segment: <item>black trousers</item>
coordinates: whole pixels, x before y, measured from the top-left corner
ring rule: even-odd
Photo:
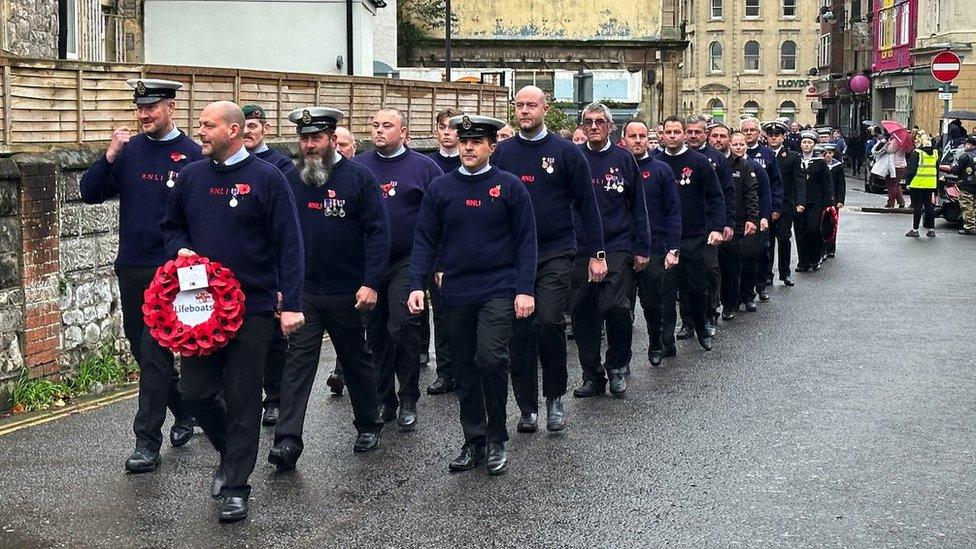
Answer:
[[[767,241],[768,230],[764,232],[757,231],[754,235],[743,236],[740,249],[740,303],[743,303],[754,300],[756,296],[756,289],[758,285],[759,269],[759,256],[763,249],[763,244]]]
[[[798,266],[810,267],[821,261],[823,252],[823,241],[820,227],[821,217],[823,210],[823,206],[807,204],[803,214],[798,214],[795,219],[795,229],[798,242]]]
[[[443,307],[439,290],[432,280],[429,286],[429,291],[431,306],[431,314],[433,318],[433,325],[436,367],[436,373],[438,377],[442,377],[448,380],[453,380],[453,369],[450,354],[444,333]],[[426,343],[429,347],[429,338]]]
[[[221,466],[227,478],[221,494],[226,497],[248,497],[251,489],[248,479],[254,468],[257,456],[262,408],[262,381],[267,352],[277,320],[270,313],[246,315],[243,323],[234,338],[223,348],[210,355],[202,357],[187,357],[183,359],[180,389],[195,418],[221,457]]]
[[[634,284],[633,255],[629,252],[609,252],[607,256],[608,273],[601,283],[588,283],[588,257],[577,258],[572,282],[577,289],[571,309],[571,318],[584,380],[605,383],[608,375],[624,369],[629,365],[632,355],[633,318],[631,297]],[[605,322],[606,327],[607,345],[605,360],[601,359],[602,328]]]
[[[778,274],[780,279],[788,278],[791,273],[792,230],[794,221],[795,207],[789,204],[784,204],[780,218],[770,224],[770,244],[768,248],[768,253],[762,256],[763,264],[763,279],[756,283],[765,289],[765,280],[773,278],[773,256],[775,255],[777,259]]]
[[[283,334],[279,323],[275,325],[265,364],[264,379],[264,409],[280,406],[280,395],[282,380],[282,374],[288,348],[288,341]]]
[[[718,251],[719,264],[722,272],[721,281],[721,302],[724,312],[729,312],[737,309],[740,304],[740,291],[742,271],[742,253],[743,235],[735,234],[731,240],[722,244]]]
[[[564,313],[568,308],[574,268],[574,251],[566,251],[555,256],[542,259],[537,266],[535,284],[535,313],[527,318],[514,320],[510,346],[512,386],[516,401],[522,413],[538,413],[538,373],[541,364],[543,393],[547,399],[565,395],[567,388],[567,351]]]
[[[410,291],[409,257],[390,265],[381,282],[378,291],[378,301],[376,307],[367,314],[367,341],[374,355],[377,375],[377,396],[380,403],[395,406],[404,401],[416,402],[420,397],[419,387],[421,332],[420,317],[409,313],[406,304]],[[398,380],[400,389],[394,391]],[[348,365],[343,364],[344,372]]]
[[[707,304],[706,317],[715,315],[720,304],[721,292],[721,271],[719,263],[718,256],[720,246],[705,246],[705,252],[707,287]],[[690,314],[690,301],[679,289],[679,312],[681,317],[682,323],[693,324]]]
[[[664,265],[664,255],[651,255],[647,267],[642,271],[635,273],[636,289],[646,323],[649,339],[649,351],[662,349],[663,303],[664,291],[666,286],[674,287],[674,283],[670,281],[674,274],[674,270],[665,270]]]
[[[909,188],[909,193],[911,200],[911,204],[913,211],[913,228],[917,230],[923,218],[923,210],[924,212],[924,228],[929,229],[933,229],[935,220],[934,207],[932,200],[935,189],[915,189]]]
[[[447,340],[453,361],[457,396],[459,401],[460,421],[466,445],[482,446],[487,443],[507,441],[509,437],[506,425],[506,408],[508,389],[509,348],[514,314],[514,299],[509,297],[503,297],[476,304],[451,306],[444,305],[444,316]]]
[[[361,312],[355,309],[355,294],[319,295],[305,293],[303,299],[304,325],[291,335],[281,386],[282,398],[279,419],[275,429],[275,444],[286,439],[303,449],[303,428],[311,392],[318,368],[324,334],[328,334],[337,354],[337,361],[343,365],[343,372],[354,414],[354,425],[358,432],[380,432],[382,425],[378,418],[375,371],[372,354],[366,344]]]
[[[168,406],[177,421],[187,421],[192,416],[184,403],[178,388],[179,374],[175,368],[173,354],[159,345],[150,335],[143,319],[142,307],[144,290],[148,287],[155,274],[156,269],[135,267],[116,266],[115,271],[118,279],[123,320],[123,330],[131,351],[140,369],[138,407],[133,425],[137,448],[158,451],[162,441],[161,429],[165,419]]]
[[[663,308],[664,321],[662,339],[665,346],[673,346],[677,314],[675,307],[678,289],[689,301],[689,316],[698,334],[705,334],[706,313],[708,305],[708,291],[706,249],[706,237],[701,235],[681,239],[679,261],[675,275],[665,285]]]

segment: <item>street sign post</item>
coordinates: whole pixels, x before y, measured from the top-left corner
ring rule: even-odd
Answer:
[[[942,125],[942,132],[944,136],[946,134],[948,121],[946,118],[951,107],[950,103],[952,98],[952,94],[950,90],[951,82],[958,77],[961,71],[961,62],[959,56],[949,50],[938,53],[932,59],[931,71],[932,75],[935,79],[943,84],[938,97],[944,101],[944,107]]]

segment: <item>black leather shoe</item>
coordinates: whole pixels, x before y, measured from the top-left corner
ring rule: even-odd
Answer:
[[[397,409],[396,405],[382,404],[380,407],[379,413],[380,417],[383,422],[388,422],[392,421],[397,418]]]
[[[221,496],[221,491],[226,481],[226,475],[221,464],[213,473],[213,474],[210,492],[211,497],[218,500]]]
[[[279,410],[278,406],[270,406],[264,410],[261,422],[263,426],[272,426],[276,425],[279,417]]]
[[[626,377],[619,371],[611,374],[609,382],[609,387],[610,391],[613,396],[624,396],[627,389],[627,384]]]
[[[441,376],[438,376],[436,380],[427,388],[426,392],[430,395],[439,395],[454,391],[455,389],[455,383],[452,379],[448,379]]]
[[[663,359],[663,350],[659,349],[655,349],[650,351],[649,356],[649,361],[652,366],[659,366]]]
[[[735,316],[733,311],[731,310],[723,310],[721,317],[723,321],[728,321],[733,320]]]
[[[781,279],[782,283],[786,286],[790,287],[795,286],[795,282],[789,277],[786,277]]]
[[[517,431],[523,433],[529,433],[536,432],[538,428],[537,421],[537,413],[533,412],[529,412],[527,413],[522,413],[517,426]]]
[[[248,498],[232,496],[232,497],[225,497],[223,506],[219,513],[219,522],[226,523],[237,522],[247,518],[248,512]]]
[[[707,337],[714,337],[717,332],[717,316],[709,316],[706,322],[705,330]]]
[[[283,441],[274,445],[269,452],[268,462],[276,467],[277,472],[284,472],[294,470],[298,459],[301,453],[298,447],[285,441]]]
[[[759,292],[758,296],[760,301],[762,302],[766,302],[770,300],[770,297],[768,293],[764,290],[760,292]]]
[[[343,394],[344,385],[344,381],[342,377],[332,372],[328,378],[326,383],[330,390],[333,395],[340,396]]]
[[[691,338],[694,334],[694,330],[690,324],[683,324],[676,335],[676,339],[683,340]]]
[[[796,268],[795,267],[795,272],[806,272],[810,270],[809,266],[808,266],[804,264],[798,264]]]
[[[585,398],[603,395],[605,392],[605,385],[591,380],[587,380],[582,383],[582,385],[574,391],[573,395],[577,398]]]
[[[766,286],[770,286],[773,285],[773,279],[772,275],[770,275],[765,278],[765,284]]]
[[[750,300],[746,302],[745,303],[745,308],[747,312],[756,312],[757,310],[757,305],[755,301],[756,300]]]
[[[565,414],[561,397],[556,397],[552,398],[547,398],[547,431],[556,432],[564,430],[566,425]]]
[[[176,422],[172,425],[170,432],[170,441],[172,447],[181,447],[188,443],[194,434],[193,422],[191,418],[187,420]]]
[[[822,262],[820,261],[819,261],[814,264],[813,263],[812,270],[814,271],[818,271],[820,270],[822,266]]]
[[[407,432],[412,431],[416,428],[417,419],[416,406],[415,402],[405,401],[400,404],[397,420],[397,425],[401,431]]]
[[[158,451],[137,448],[125,462],[125,469],[127,473],[137,474],[151,472],[155,470],[161,464],[161,459]]]
[[[365,432],[359,434],[354,444],[353,450],[357,453],[364,453],[372,451],[378,447],[380,438],[379,433]]]
[[[475,468],[483,462],[485,458],[485,447],[476,445],[465,445],[462,449],[460,454],[453,460],[449,463],[449,471],[456,472],[467,471]]]
[[[662,350],[662,358],[676,357],[676,347],[673,345],[665,345]]]
[[[499,475],[504,473],[507,467],[507,455],[504,442],[496,442],[488,444],[488,452],[486,466],[489,475]]]
[[[713,338],[706,336],[704,337],[698,337],[698,341],[701,347],[706,351],[711,351],[713,346]]]

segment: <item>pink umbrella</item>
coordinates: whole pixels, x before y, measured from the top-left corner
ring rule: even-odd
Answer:
[[[890,120],[885,120],[880,123],[884,129],[896,142],[899,148],[903,152],[910,152],[914,147],[914,143],[912,138],[907,129],[897,122]]]

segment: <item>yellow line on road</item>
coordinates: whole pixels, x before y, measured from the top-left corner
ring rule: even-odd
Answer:
[[[117,402],[129,399],[138,395],[138,386],[125,390],[59,410],[39,417],[28,418],[0,426],[0,436],[6,435],[23,429],[48,423],[64,417],[95,409]]]

